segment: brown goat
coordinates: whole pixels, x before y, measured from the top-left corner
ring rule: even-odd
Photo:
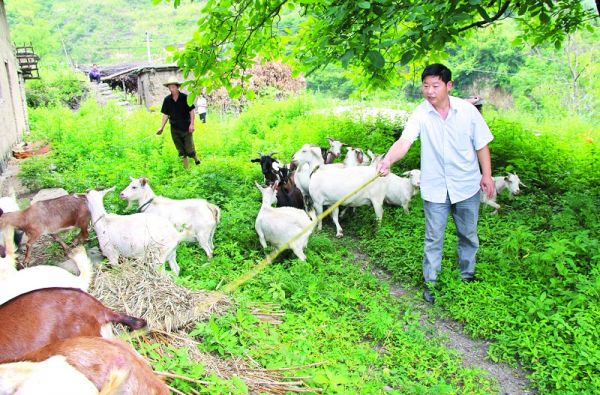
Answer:
[[[77,227],[81,230],[74,242],[87,240],[88,236],[88,224],[90,220],[90,213],[87,205],[85,196],[69,195],[56,198],[37,202],[23,210],[4,213],[0,208],[0,228],[11,226],[25,232],[28,238],[26,252],[23,264],[28,262],[32,249],[32,245],[43,235],[48,234],[52,236],[66,251],[68,247],[56,234],[61,231]]]
[[[134,395],[141,394],[156,395],[169,394],[168,388],[164,382],[156,376],[145,360],[128,344],[120,340],[81,336],[67,339],[53,343],[25,355],[22,359],[37,362],[45,360],[56,355],[65,356],[68,363],[84,375],[100,390],[106,385],[112,372],[120,370],[128,373],[125,380],[119,387],[119,395]]]
[[[0,306],[0,363],[9,362],[20,360],[23,355],[51,343],[72,337],[81,336],[100,336],[106,331],[101,329],[105,324],[114,323],[121,323],[132,329],[139,329],[146,326],[146,321],[110,310],[94,297],[78,289],[66,288],[48,288],[29,292],[8,301]]]

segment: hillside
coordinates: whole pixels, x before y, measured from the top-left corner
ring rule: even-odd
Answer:
[[[191,36],[203,2],[186,3],[175,9],[172,4],[162,3],[155,5],[150,0],[108,0],[100,2],[89,0],[76,1],[60,0],[51,2],[39,0],[6,0],[6,7],[12,41],[18,44],[32,41],[45,66],[64,64],[65,56],[62,41],[67,52],[75,63],[113,63],[147,59],[146,32],[150,33],[150,51],[153,60],[164,61],[166,54],[164,48],[169,45],[184,44]]]

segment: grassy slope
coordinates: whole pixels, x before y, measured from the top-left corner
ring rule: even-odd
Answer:
[[[558,151],[554,139],[536,139],[517,125],[498,119],[491,122],[497,138],[492,148],[497,168],[512,167],[531,188],[507,205],[501,217],[482,216],[479,275],[485,281],[465,286],[453,274],[453,235],[449,231],[439,300],[450,315],[463,321],[471,334],[496,340],[491,357],[514,361],[516,357],[532,370],[535,382],[543,391],[591,391],[598,388],[598,293],[597,190],[591,167],[599,154],[594,144],[576,144],[576,156]],[[24,178],[38,186],[62,186],[73,192],[99,186],[125,187],[129,176],[147,175],[158,193],[173,197],[204,196],[222,207],[223,219],[216,235],[216,258],[209,262],[197,246],[185,245],[177,250],[182,270],[181,282],[188,286],[210,289],[245,272],[262,254],[252,225],[260,202],[251,181],[260,179],[259,168],[248,163],[257,151],[276,151],[286,159],[305,142],[324,143],[324,137],[331,134],[351,144],[383,151],[393,140],[393,127],[383,122],[355,123],[348,119],[331,117],[313,110],[328,104],[307,97],[280,103],[265,102],[254,106],[238,120],[215,121],[216,115],[195,136],[204,164],[187,172],[182,171],[169,138],[150,137],[158,125],[159,115],[141,112],[128,116],[113,108],[99,109],[87,102],[77,114],[66,110],[32,110],[30,116],[35,138],[44,136],[53,140],[54,154],[25,163]],[[235,311],[196,328],[205,349],[225,355],[249,355],[270,367],[294,365],[323,361],[325,365],[305,372],[314,375],[311,385],[324,387],[329,393],[377,393],[388,385],[400,393],[490,393],[494,387],[481,373],[461,367],[459,358],[423,332],[413,308],[394,302],[370,274],[360,271],[352,262],[352,254],[327,231],[311,237],[306,264],[286,256],[243,287],[236,294],[239,304]],[[411,284],[419,284],[423,223],[420,202],[416,198],[411,216],[389,208],[380,227],[375,226],[371,210],[362,209],[343,226],[359,240],[372,259]],[[276,326],[256,322],[249,312],[248,303],[255,300],[279,302],[287,312],[284,324]],[[187,373],[199,371],[180,355],[174,359],[155,361],[158,368],[173,368]],[[107,198],[108,211],[122,212],[125,205],[114,194]],[[400,166],[406,169],[418,166],[418,152],[415,148]],[[216,393],[235,383],[216,383],[211,390]],[[55,173],[46,171],[49,162],[58,166]],[[566,187],[553,182],[559,174]]]

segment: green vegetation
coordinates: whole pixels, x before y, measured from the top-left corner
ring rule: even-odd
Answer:
[[[26,85],[26,95],[27,105],[32,108],[41,107],[67,106],[71,108],[77,108],[80,102],[86,93],[85,84],[83,80],[84,76],[69,72],[54,72],[49,77],[42,79],[28,81]]]
[[[198,18],[197,31],[192,35],[183,50],[174,51],[174,57],[182,70],[194,76],[196,87],[214,88],[224,86],[237,95],[233,81],[248,79],[247,71],[258,57],[269,59],[283,59],[298,71],[313,71],[332,64],[349,70],[368,86],[386,87],[398,81],[398,74],[412,63],[430,62],[440,57],[447,47],[481,28],[493,25],[506,18],[512,19],[520,38],[536,44],[550,42],[558,49],[568,35],[598,18],[598,13],[591,4],[586,6],[582,1],[551,2],[542,0],[519,2],[495,0],[473,0],[424,2],[416,0],[397,1],[391,0],[366,1],[296,0],[246,0],[240,1],[221,0],[207,2]],[[187,3],[180,0],[172,0],[175,6]]]
[[[505,170],[517,172],[528,187],[511,201],[499,198],[504,208],[499,216],[489,216],[490,210],[482,209],[478,283],[462,284],[455,271],[454,236],[449,226],[438,299],[444,313],[464,323],[468,334],[493,340],[489,356],[531,369],[533,384],[544,393],[592,393],[600,390],[599,374],[600,270],[599,228],[598,135],[586,123],[539,124],[531,131],[527,122],[493,114],[488,117],[496,138],[491,147],[496,175]],[[281,158],[287,158],[305,142],[324,143],[325,136],[332,134],[343,141],[382,152],[393,141],[397,126],[380,119],[359,124],[347,117],[334,117],[321,110],[333,107],[336,102],[305,96],[282,102],[266,101],[255,103],[243,115],[202,125],[195,136],[204,164],[183,172],[170,140],[152,135],[159,118],[143,111],[127,115],[115,107],[99,108],[87,101],[77,113],[62,108],[29,110],[34,138],[50,138],[54,153],[24,162],[22,175],[34,187],[61,186],[72,192],[94,187],[117,185],[117,190],[128,184],[128,176],[148,176],[157,193],[176,198],[204,196],[223,208],[222,222],[216,234],[216,256],[210,262],[195,244],[182,245],[178,250],[182,285],[210,290],[243,274],[263,255],[252,224],[261,202],[252,181],[261,179],[260,169],[248,161],[259,151],[278,151]],[[495,384],[483,373],[462,367],[459,357],[421,327],[419,314],[409,300],[394,300],[370,272],[354,262],[355,245],[334,238],[331,225],[326,222],[324,231],[313,236],[307,250],[308,262],[301,262],[286,254],[235,293],[236,305],[228,314],[197,325],[192,333],[202,339],[202,349],[225,357],[250,356],[269,368],[325,362],[300,373],[313,376],[309,383],[331,393],[378,393],[389,387],[397,393],[420,394],[493,393]],[[344,220],[346,233],[375,261],[406,285],[420,285],[423,218],[420,199],[415,199],[410,216],[395,208],[387,208],[382,225],[376,226],[371,209],[363,208]],[[189,362],[185,352],[175,351],[172,359],[153,355],[155,367],[195,376],[205,376],[204,369]],[[287,313],[281,326],[258,321],[250,312],[250,304],[259,301],[279,303]],[[245,392],[242,383],[207,377],[213,384],[204,393]],[[398,172],[418,166],[418,151],[415,147],[394,171]],[[111,193],[106,202],[109,211],[124,212],[125,204]],[[177,381],[176,386],[186,392],[188,384]],[[52,162],[57,171],[47,171]]]
[[[64,67],[67,63],[63,49],[76,64],[88,64],[97,63],[101,66],[105,64],[146,60],[146,32],[150,33],[150,49],[153,61],[164,62],[167,54],[164,50],[165,46],[183,44],[192,35],[200,7],[198,3],[187,4],[177,9],[168,4],[161,4],[153,6],[150,0],[105,0],[101,1],[87,0],[76,1],[62,0],[51,1],[33,0],[6,0],[5,2],[12,41],[19,45],[32,42],[37,53],[41,56],[42,74],[49,68]]]

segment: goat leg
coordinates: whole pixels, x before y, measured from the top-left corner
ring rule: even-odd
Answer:
[[[65,251],[69,251],[69,247],[68,246],[58,235],[54,234],[50,234],[50,235],[55,241],[59,243],[64,250]]]

